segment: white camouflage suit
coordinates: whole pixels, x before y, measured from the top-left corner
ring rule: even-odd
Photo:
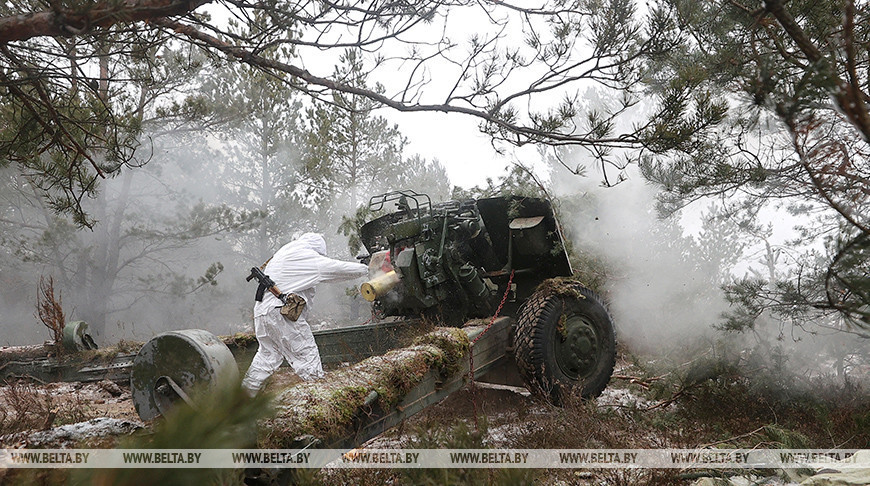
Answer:
[[[285,359],[302,380],[312,380],[324,376],[319,352],[310,327],[306,320],[315,292],[315,286],[320,283],[353,279],[368,274],[368,266],[359,263],[336,260],[326,257],[326,243],[321,234],[306,233],[297,239],[279,249],[265,267],[264,272],[273,280],[282,293],[294,293],[305,299],[306,305],[297,321],[291,321],[280,314],[281,301],[269,292],[265,292],[262,302],[257,302],[254,307],[254,325],[259,348],[241,384],[252,395],[258,392],[266,379],[274,373]]]

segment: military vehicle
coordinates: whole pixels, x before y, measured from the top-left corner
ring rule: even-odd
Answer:
[[[427,195],[411,191],[396,191],[372,197],[368,208],[373,212],[382,212],[393,202],[397,211],[379,216],[361,227],[359,236],[368,253],[363,259],[369,262],[372,279],[361,286],[361,293],[379,313],[389,316],[408,316],[421,315],[449,324],[461,324],[470,318],[491,316],[498,312],[502,315],[515,317],[511,346],[520,375],[531,390],[548,396],[557,402],[566,389],[578,386],[583,397],[594,397],[601,393],[609,381],[615,362],[615,334],[610,316],[595,293],[572,279],[572,270],[559,223],[549,201],[534,197],[511,196],[433,204]]]

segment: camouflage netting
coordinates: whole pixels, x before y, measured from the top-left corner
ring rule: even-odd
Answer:
[[[79,351],[71,354],[71,360],[79,359],[85,361],[100,361],[109,362],[121,355],[134,355],[144,346],[144,342],[120,340],[117,344],[110,346],[93,350],[89,350]]]
[[[32,360],[45,358],[53,354],[53,346],[47,345],[28,345],[26,346],[8,346],[0,347],[0,366],[12,361],[25,360]]]
[[[218,336],[231,350],[241,349],[258,344],[257,343],[257,339],[254,333],[240,332],[230,336]]]
[[[396,404],[432,370],[446,377],[458,371],[470,345],[467,335],[463,330],[454,328],[438,328],[432,332],[417,338],[411,346],[367,359],[357,364],[329,373],[321,380],[299,384],[280,393],[277,398],[277,415],[261,424],[260,446],[267,448],[290,448],[300,437],[311,435],[328,445],[341,438],[353,434],[358,417],[375,409],[387,410]]]
[[[535,292],[540,292],[552,295],[556,295],[570,297],[578,299],[583,299],[587,298],[577,289],[580,287],[585,287],[585,285],[572,277],[555,277],[544,281],[536,287]]]
[[[143,342],[122,340],[116,344],[99,348],[95,350],[86,350],[65,354],[61,363],[70,362],[110,361],[120,355],[136,354],[144,344]],[[0,366],[13,361],[29,361],[50,358],[58,358],[53,345],[43,344],[39,345],[15,346],[6,346],[0,347]],[[238,350],[257,345],[256,336],[252,333],[240,333],[229,336],[218,336],[231,350]]]

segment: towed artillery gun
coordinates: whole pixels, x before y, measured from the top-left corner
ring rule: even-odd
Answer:
[[[558,222],[550,202],[537,198],[513,196],[432,204],[428,196],[407,190],[378,195],[370,200],[369,210],[382,211],[393,202],[399,209],[374,218],[360,228],[359,236],[367,251],[360,257],[370,267],[370,280],[361,285],[361,294],[384,319],[380,323],[314,332],[323,363],[358,362],[330,373],[325,380],[304,383],[282,390],[278,397],[278,416],[263,426],[280,432],[271,447],[292,449],[317,443],[319,447],[338,449],[354,448],[466,386],[469,380],[524,386],[558,404],[572,390],[589,399],[601,393],[611,377],[615,361],[615,336],[610,316],[595,293],[570,278],[572,271]],[[131,381],[137,411],[158,414],[179,397],[183,400],[192,383],[234,378],[238,372],[232,357],[214,341],[193,330],[171,332],[154,338],[142,348],[134,364]],[[397,332],[416,330],[418,335],[425,320],[445,325],[410,342],[393,339]],[[315,429],[315,442],[300,441]],[[191,364],[166,366],[179,361],[185,355]]]
[[[449,324],[460,324],[470,318],[500,315],[514,317],[507,354],[513,354],[519,374],[528,388],[558,403],[564,391],[577,387],[585,398],[599,396],[609,381],[615,363],[615,336],[610,316],[596,294],[578,282],[570,280],[572,270],[559,224],[549,201],[533,197],[510,196],[432,204],[429,196],[411,191],[397,191],[370,198],[369,209],[377,212],[393,201],[399,210],[379,217],[362,226],[359,237],[369,254],[370,273],[379,274],[361,287],[362,296],[373,304],[375,311],[388,316],[424,316]],[[489,376],[496,381],[509,381],[511,368],[510,363],[502,369],[502,376]]]

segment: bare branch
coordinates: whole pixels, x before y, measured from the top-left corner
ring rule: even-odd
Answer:
[[[265,58],[246,49],[234,46],[222,40],[180,22],[163,19],[158,19],[151,23],[170,29],[202,45],[216,49],[238,60],[259,68],[290,74],[307,84],[326,88],[330,90],[363,96],[400,112],[432,112],[459,113],[476,117],[518,136],[515,142],[519,145],[536,141],[554,144],[609,144],[617,146],[636,146],[640,141],[634,134],[614,137],[593,138],[583,134],[563,133],[548,131],[508,121],[499,115],[495,109],[485,110],[448,104],[408,104],[395,100],[375,91],[350,85],[336,80],[315,75],[304,69],[281,61]]]

